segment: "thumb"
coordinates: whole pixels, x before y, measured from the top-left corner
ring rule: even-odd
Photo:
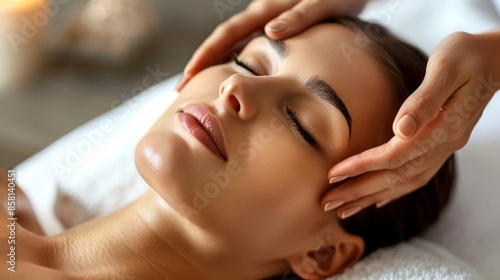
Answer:
[[[437,63],[432,63],[429,61],[425,77],[422,83],[406,100],[402,105],[396,116],[393,126],[394,135],[404,138],[409,138],[415,134],[420,129],[426,125],[436,114],[439,110],[453,94],[455,91],[465,84],[460,82],[458,78],[457,72],[442,66]]]

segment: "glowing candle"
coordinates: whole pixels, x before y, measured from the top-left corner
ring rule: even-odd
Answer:
[[[0,89],[3,89],[23,84],[36,73],[42,61],[44,49],[44,33],[51,17],[45,4],[45,0],[0,0]]]

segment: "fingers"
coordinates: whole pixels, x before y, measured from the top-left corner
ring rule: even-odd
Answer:
[[[347,217],[374,203],[382,205],[394,200],[422,186],[437,172],[444,161],[451,153],[465,146],[475,125],[481,116],[481,112],[487,102],[473,101],[465,95],[477,88],[477,83],[464,86],[449,99],[426,126],[408,141],[395,136],[387,143],[346,159],[332,168],[329,173],[329,177],[333,176],[342,179],[355,177],[353,179],[330,191],[323,197],[322,202],[326,210],[338,208],[337,212],[340,217]],[[366,172],[370,172],[361,176],[357,176]],[[394,193],[387,193],[392,189]]]
[[[203,69],[213,64],[217,59],[218,55],[227,50],[246,37],[256,31],[260,30],[269,20],[276,18],[267,25],[265,31],[271,38],[278,39],[282,39],[297,34],[315,23],[334,15],[358,15],[368,0],[353,0],[349,1],[339,0],[262,0],[260,1],[253,1],[246,10],[233,16],[227,21],[219,25],[216,29],[202,44],[193,55],[185,68],[183,77],[179,82],[176,88],[179,92],[189,80],[196,74]]]
[[[401,157],[397,155],[396,149],[397,143],[402,141],[394,137],[389,141],[382,145],[365,151],[359,154],[350,157],[336,164],[328,173],[329,183],[332,184],[343,180],[350,177],[354,177],[358,175],[366,172],[388,168],[388,163],[383,159]]]
[[[471,111],[467,111],[463,105],[462,96],[473,89],[469,87],[465,87],[463,91],[456,92],[442,107],[424,127],[412,137],[410,141],[395,136],[386,143],[380,146],[365,151],[359,154],[350,157],[337,164],[328,172],[328,176],[330,183],[334,183],[349,177],[354,177],[366,172],[385,169],[395,169],[400,167],[404,164],[429,152],[440,146],[441,152],[451,153],[463,147],[467,142],[472,129],[479,119],[482,106],[478,106],[478,110]]]
[[[339,163],[328,172],[331,184],[349,178],[354,178],[329,192],[321,199],[326,211],[337,208],[337,214],[345,218],[374,203],[384,205],[422,186],[435,175],[446,159],[451,153],[465,146],[475,125],[479,119],[492,94],[491,86],[485,83],[484,72],[484,60],[481,52],[477,50],[477,44],[471,43],[471,35],[459,33],[451,36],[440,44],[429,61],[426,75],[422,84],[403,104],[395,119],[393,126],[395,136],[387,143],[349,158]],[[463,53],[468,53],[466,60]]]
[[[328,176],[330,184],[334,183],[347,178],[354,177],[367,172],[386,169],[396,169],[400,167],[404,164],[414,159],[419,157],[433,149],[444,140],[434,141],[428,138],[429,132],[433,128],[429,127],[422,131],[419,135],[415,136],[415,141],[405,141],[397,137],[394,137],[386,143],[374,148],[365,151],[361,153],[350,157],[337,164],[328,172]]]
[[[292,8],[284,12],[266,25],[265,30],[266,34],[273,39],[280,40],[292,36],[301,32],[312,25],[334,14],[338,5],[337,1],[327,0],[303,0],[298,3]]]
[[[381,207],[425,185],[434,175],[446,160],[449,155],[443,155],[434,159],[430,165],[417,164],[419,160],[405,164],[402,168],[395,170],[386,170],[376,171],[353,179],[336,188],[331,190],[323,197],[322,201],[325,211],[329,211],[335,209],[339,217],[344,218],[351,216],[365,208],[375,204]]]
[[[428,123],[451,96],[467,83],[468,79],[461,69],[462,63],[462,58],[459,59],[454,56],[450,56],[446,53],[439,52],[430,57],[429,61],[424,79],[420,87],[404,102],[396,116],[393,126],[393,130],[396,135],[403,138],[409,138]]]
[[[284,12],[266,25],[265,32],[270,37],[277,40],[281,40],[297,34],[301,32],[314,24],[334,15],[357,15],[363,8],[368,0],[353,0],[349,1],[329,0],[303,0],[298,3],[292,8],[289,10]]]
[[[184,72],[184,76],[179,83],[176,89],[180,91],[190,78],[206,67],[211,65],[213,61],[217,59],[218,55],[229,49],[240,41],[256,31],[263,28],[268,21],[275,17],[281,12],[290,8],[300,0],[285,1],[281,1],[255,1],[250,4],[247,9],[233,16],[229,19],[218,26],[214,31],[200,46],[195,52],[186,66]]]

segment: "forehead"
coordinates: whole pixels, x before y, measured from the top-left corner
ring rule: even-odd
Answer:
[[[328,83],[338,92],[344,92],[351,95],[357,92],[361,92],[369,88],[385,91],[384,85],[387,85],[387,79],[384,74],[382,66],[367,46],[365,39],[362,34],[340,24],[328,23],[314,26],[303,33],[285,41],[289,47],[288,56],[285,62],[291,66],[296,66],[300,64],[301,68],[289,69],[298,75],[306,77],[313,75],[318,75]],[[358,83],[352,83],[352,81],[358,81]]]
[[[366,38],[359,33],[343,25],[332,23],[325,23],[313,27],[299,35],[285,41],[289,47],[288,55],[284,63],[286,71],[293,71],[302,80],[316,74],[333,88],[346,105],[352,117],[352,154],[366,149],[380,142],[381,132],[385,133],[392,123],[392,118],[394,117],[393,96],[389,81],[381,64],[367,46]]]

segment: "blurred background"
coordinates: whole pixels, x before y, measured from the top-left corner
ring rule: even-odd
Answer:
[[[219,23],[245,8],[251,0],[0,0],[0,166],[6,168],[14,166],[85,122],[113,108],[151,86],[181,72],[193,52]]]

